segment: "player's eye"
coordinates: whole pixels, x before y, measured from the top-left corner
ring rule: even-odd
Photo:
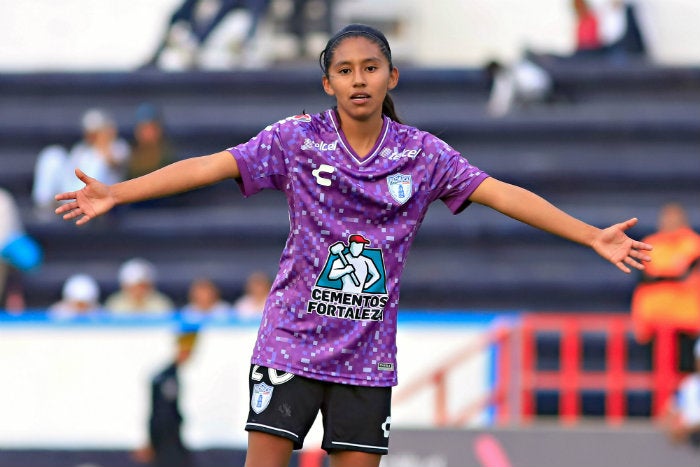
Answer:
[[[378,68],[377,66],[371,65],[365,68],[369,72],[373,72],[377,70]]]
[[[348,68],[343,68],[338,70],[338,74],[349,74],[351,70]]]

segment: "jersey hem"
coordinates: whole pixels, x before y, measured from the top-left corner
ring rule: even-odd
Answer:
[[[256,359],[252,359],[250,364],[259,365],[285,372],[309,379],[331,383],[370,387],[392,387],[398,384],[397,378],[379,381],[373,380],[364,380],[357,378],[347,378],[340,376],[306,371],[305,369],[291,368],[281,365],[276,365],[275,362],[270,362]]]

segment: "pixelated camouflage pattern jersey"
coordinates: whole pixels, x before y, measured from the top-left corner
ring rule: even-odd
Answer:
[[[264,311],[251,363],[319,380],[364,386],[389,386],[397,384],[396,351],[397,317],[400,279],[411,244],[430,204],[439,198],[456,214],[469,205],[468,197],[488,175],[472,165],[460,154],[435,136],[384,117],[383,127],[374,148],[364,158],[355,153],[343,135],[334,109],[320,114],[294,116],[267,127],[248,142],[229,149],[239,166],[241,191],[247,197],[267,188],[285,192],[289,207],[290,231],[280,262],[280,266]]]

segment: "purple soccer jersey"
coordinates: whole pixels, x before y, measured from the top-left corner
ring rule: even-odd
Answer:
[[[290,117],[266,128],[248,142],[229,149],[237,161],[241,176],[240,184],[244,195],[249,196],[263,189],[275,189],[284,191],[289,204],[290,232],[280,260],[280,267],[266,305],[252,358],[252,363],[311,378],[332,382],[370,386],[391,386],[397,383],[396,352],[397,317],[400,279],[410,246],[431,202],[440,199],[456,214],[469,204],[468,197],[488,175],[472,165],[456,151],[431,134],[394,122],[385,116],[381,133],[374,147],[365,158],[358,157],[345,139],[333,109],[320,114]]]

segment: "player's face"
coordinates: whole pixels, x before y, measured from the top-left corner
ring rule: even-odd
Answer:
[[[343,117],[361,121],[375,119],[380,120],[383,101],[388,91],[394,88],[398,82],[398,71],[395,67],[391,69],[389,62],[376,43],[367,38],[361,36],[346,38],[335,48],[328,71],[328,76],[323,77],[324,90],[330,95],[336,97],[338,109],[342,122]]]

